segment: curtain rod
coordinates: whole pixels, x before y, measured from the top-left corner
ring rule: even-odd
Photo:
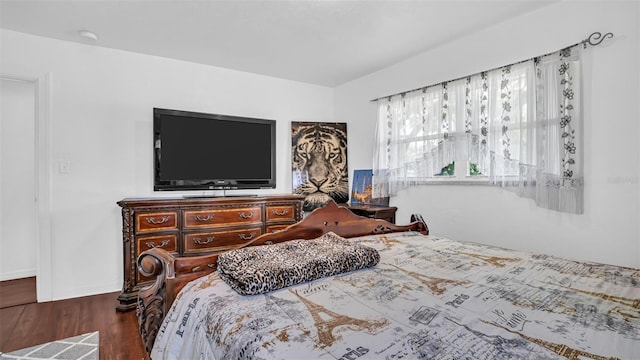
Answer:
[[[370,102],[376,102],[379,100],[388,98],[389,99],[394,96],[399,95],[403,96],[408,93],[421,90],[451,82],[463,79],[468,78],[474,75],[499,69],[507,66],[511,66],[542,57],[553,54],[556,51],[534,57],[509,64],[497,67],[477,73],[445,81],[440,82],[406,91],[401,92],[390,95],[380,97],[370,100]],[[585,49],[588,45],[595,46],[601,44],[607,37],[612,38],[614,35],[610,32],[603,35],[599,32],[594,32],[585,39],[572,45],[565,47],[565,49],[573,47],[582,44]]]

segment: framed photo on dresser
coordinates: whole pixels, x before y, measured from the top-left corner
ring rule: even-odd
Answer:
[[[354,170],[350,206],[382,206],[387,207],[389,204],[389,197],[375,198],[372,197],[372,176],[373,174],[372,169],[362,169],[358,170]]]

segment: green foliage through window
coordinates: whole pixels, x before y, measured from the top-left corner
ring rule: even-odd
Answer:
[[[469,175],[472,176],[482,175],[482,174],[478,169],[478,168],[477,164],[473,163],[469,163]]]
[[[455,161],[454,161],[441,169],[441,172],[437,174],[434,175],[436,176],[453,176],[455,172]]]

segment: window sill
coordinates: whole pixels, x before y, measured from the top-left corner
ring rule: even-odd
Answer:
[[[420,185],[490,185],[489,178],[485,176],[470,176],[466,177],[446,177],[448,178],[441,177],[425,180],[419,181]]]

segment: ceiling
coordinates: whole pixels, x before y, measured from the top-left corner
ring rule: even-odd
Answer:
[[[0,28],[68,41],[88,43],[99,46],[177,59],[330,87],[334,87],[371,73],[470,33],[492,26],[501,21],[533,11],[558,0],[495,0],[441,1],[433,0],[411,1],[404,0],[368,1],[303,1],[245,0],[241,1],[199,0],[102,0],[67,1],[45,0],[0,0]],[[79,30],[89,30],[99,36],[95,42],[80,36]]]

